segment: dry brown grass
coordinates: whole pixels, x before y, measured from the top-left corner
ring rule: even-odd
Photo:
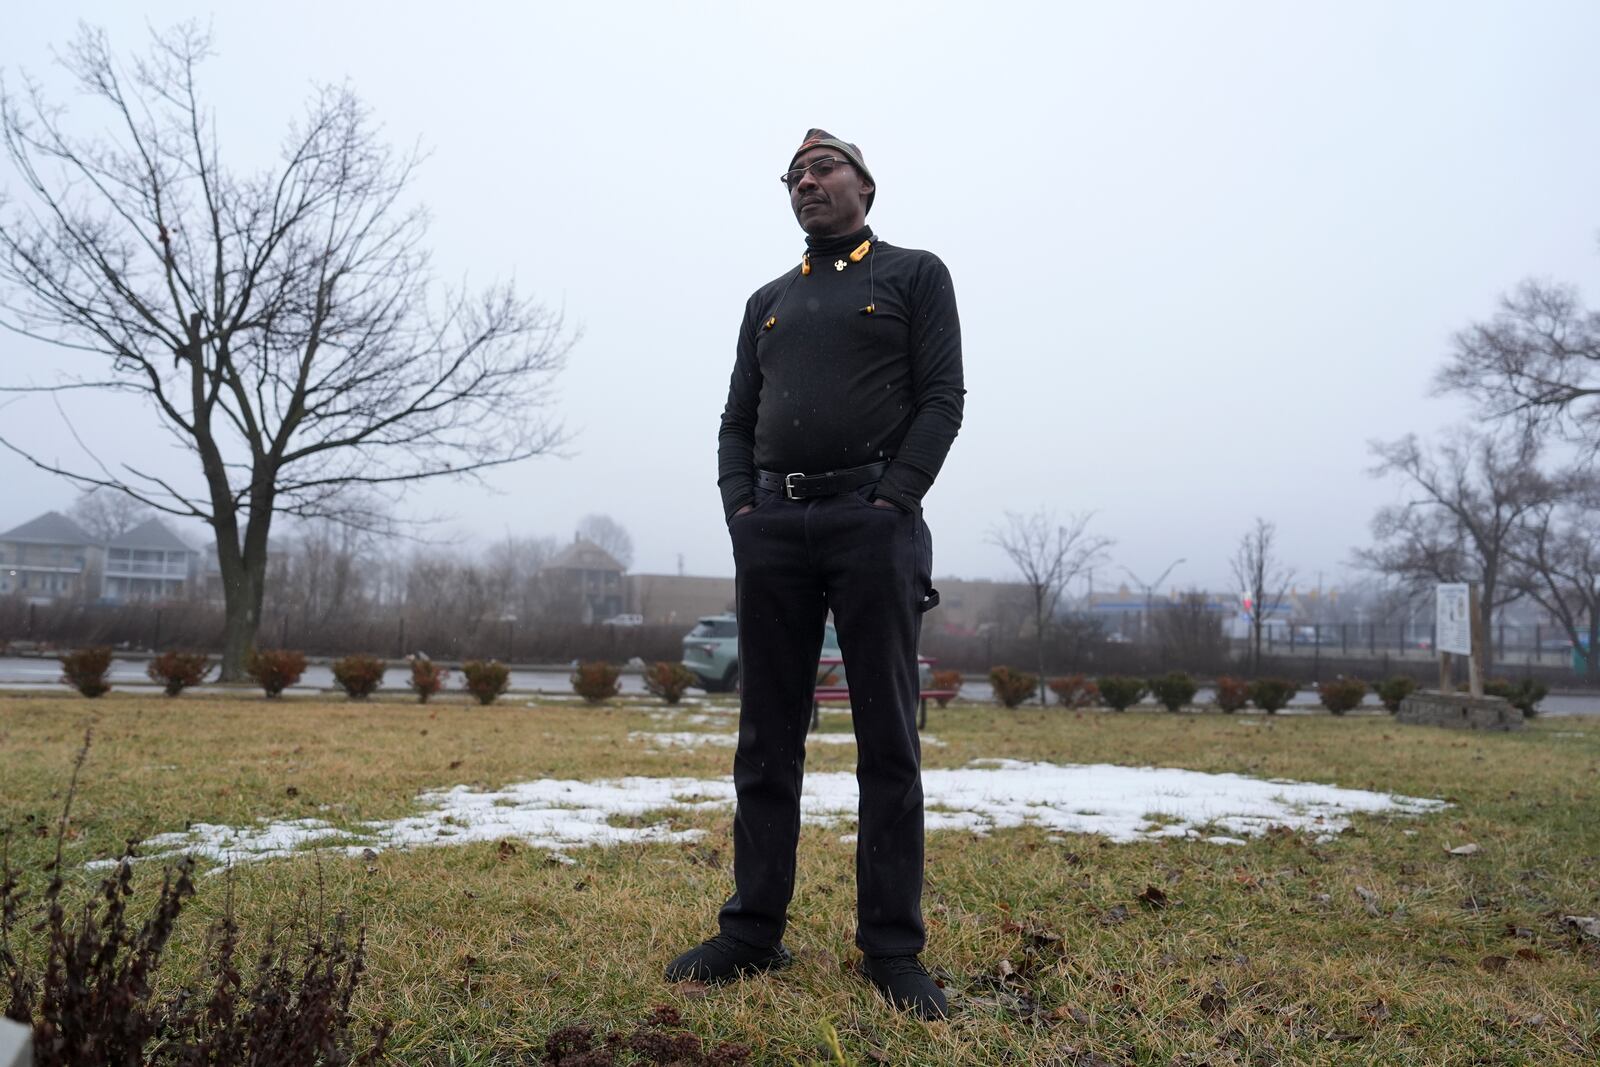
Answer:
[[[922,1025],[893,1014],[853,976],[853,848],[834,830],[806,829],[789,941],[799,962],[785,973],[710,992],[662,984],[664,961],[711,931],[715,908],[729,888],[730,843],[726,816],[674,817],[709,831],[699,843],[574,850],[570,867],[531,847],[481,845],[383,853],[370,862],[337,855],[244,865],[233,876],[239,917],[258,934],[291,915],[320,874],[327,908],[346,907],[366,925],[371,968],[360,1010],[392,1018],[401,1063],[538,1063],[547,1033],[569,1022],[628,1029],[666,1004],[701,1038],[751,1045],[756,1063],[831,1060],[896,1063],[1028,1063],[1593,1064],[1600,948],[1559,924],[1561,914],[1600,915],[1600,721],[1546,718],[1515,737],[1401,728],[1386,718],[1109,714],[957,706],[932,712],[926,766],[959,766],[976,757],[1180,766],[1452,798],[1453,808],[1425,819],[1358,819],[1352,832],[1320,846],[1297,834],[1273,835],[1236,848],[1173,840],[1126,845],[1030,830],[929,835],[927,905],[930,965],[945,976],[958,1012],[949,1024]],[[182,828],[187,821],[234,823],[314,815],[335,820],[389,819],[408,812],[418,791],[463,783],[492,787],[543,776],[727,775],[731,750],[713,747],[648,754],[629,731],[732,728],[650,719],[647,705],[615,701],[609,706],[326,701],[112,695],[93,702],[57,695],[0,697],[0,821],[16,829],[19,858],[36,871],[50,844],[29,828],[53,823],[84,722],[96,727],[66,853],[71,864],[116,854],[124,839]],[[853,746],[815,746],[808,769],[849,770]],[[202,879],[192,930],[221,908],[222,878]],[[1449,857],[1445,845],[1479,843],[1478,856]],[[1150,885],[1166,894],[1165,908],[1139,899]],[[832,714],[823,729],[848,730],[848,718]]]

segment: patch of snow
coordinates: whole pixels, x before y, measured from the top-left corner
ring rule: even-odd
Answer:
[[[648,743],[657,751],[666,748],[690,748],[706,746],[723,747],[737,747],[737,733],[632,731],[628,736],[629,741]],[[851,733],[814,733],[807,736],[807,744],[855,744],[855,738]],[[946,743],[933,735],[922,735],[923,746],[943,747]]]
[[[1100,834],[1115,842],[1185,837],[1235,845],[1277,826],[1318,833],[1318,841],[1332,838],[1357,812],[1420,815],[1446,807],[1446,802],[1317,784],[1164,768],[985,760],[958,768],[923,771],[927,830],[981,832],[1033,824],[1051,831]],[[614,826],[610,819],[667,811],[729,813],[735,800],[731,779],[630,777],[591,781],[542,779],[485,792],[464,785],[420,795],[418,813],[390,822],[373,822],[345,831],[316,820],[301,819],[240,829],[204,824],[146,840],[146,856],[166,859],[186,852],[222,862],[265,859],[319,844],[347,851],[517,839],[558,854],[570,847],[645,842],[682,842],[701,836],[696,829],[674,830],[666,819],[639,826]],[[854,772],[808,774],[802,796],[802,821],[826,827],[852,823],[859,803]]]

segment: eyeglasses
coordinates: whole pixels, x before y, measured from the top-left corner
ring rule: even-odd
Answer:
[[[791,191],[808,172],[817,180],[824,179],[840,166],[848,165],[849,161],[831,156],[819,158],[802,167],[791,169],[780,176],[780,181]]]

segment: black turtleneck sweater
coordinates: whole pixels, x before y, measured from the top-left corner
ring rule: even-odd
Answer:
[[[933,253],[887,245],[867,228],[841,238],[807,238],[812,273],[804,276],[799,265],[756,291],[748,300],[739,332],[735,365],[719,434],[719,485],[726,517],[752,501],[754,470],[818,474],[890,459],[875,494],[915,513],[936,476],[961,424],[964,393],[959,320],[949,271]],[[859,262],[850,263],[849,253],[870,238],[872,251]]]

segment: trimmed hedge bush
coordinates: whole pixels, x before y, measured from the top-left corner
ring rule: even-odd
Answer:
[[[938,690],[947,690],[959,692],[962,684],[962,674],[960,670],[949,669],[945,670],[932,670],[931,675],[932,688]],[[946,696],[935,697],[938,706],[944,708],[953,697]]]
[[[438,665],[428,658],[418,655],[410,659],[410,676],[409,687],[418,694],[419,703],[426,704],[430,698],[441,690],[449,673],[448,669]]]
[[[153,657],[146,667],[146,674],[152,680],[162,685],[166,696],[177,697],[183,689],[200,684],[211,669],[206,654],[198,652],[169,651]]]
[[[1501,697],[1520,709],[1528,718],[1538,716],[1538,704],[1548,695],[1548,686],[1541,682],[1526,678],[1514,682],[1504,679],[1494,679],[1484,682],[1484,691],[1486,695]]]
[[[1323,706],[1334,715],[1341,715],[1360,706],[1368,690],[1367,684],[1359,678],[1341,678],[1323,682],[1318,685],[1319,698]]]
[[[354,654],[335,661],[332,666],[332,672],[336,681],[344,690],[349,698],[355,700],[364,700],[380,688],[386,669],[384,661],[373,656]]]
[[[990,670],[989,678],[995,698],[1006,708],[1014,708],[1028,700],[1038,691],[1038,675],[1015,670],[1006,666],[998,666]]]
[[[1219,676],[1215,683],[1215,701],[1220,710],[1229,714],[1234,713],[1246,707],[1249,701],[1249,683],[1242,679],[1232,676]]]
[[[75,650],[58,656],[63,670],[62,682],[72,686],[85,697],[96,698],[109,691],[111,687],[107,679],[112,657],[112,648],[102,646]]]
[[[1119,712],[1139,702],[1146,694],[1148,689],[1144,679],[1128,676],[1105,676],[1097,680],[1096,684],[1101,698],[1105,705]]]
[[[1282,708],[1288,705],[1298,690],[1298,685],[1285,679],[1273,678],[1261,678],[1251,683],[1249,687],[1250,701],[1267,714],[1274,714]]]
[[[470,660],[464,662],[461,667],[467,690],[484,706],[490,705],[509,688],[509,668],[496,660],[482,661]]]
[[[1199,687],[1187,672],[1175,671],[1149,680],[1148,687],[1158,702],[1170,712],[1176,713],[1184,706],[1192,701]]]
[[[1401,702],[1417,689],[1417,682],[1409,676],[1394,676],[1376,684],[1375,691],[1386,709],[1392,713],[1398,712]]]
[[[620,668],[612,664],[598,661],[579,664],[570,679],[574,692],[590,704],[596,704],[616,696],[620,691]]]
[[[680,662],[657,661],[651,664],[644,673],[643,681],[647,691],[672,705],[677,704],[687,690],[697,682],[696,676]]]
[[[1094,706],[1100,698],[1097,686],[1083,674],[1074,674],[1049,680],[1048,687],[1057,695],[1059,703],[1065,707],[1077,709]]]
[[[306,667],[306,657],[302,652],[294,650],[253,650],[247,660],[246,669],[248,675],[262,687],[268,699],[279,698],[284,689],[297,683],[302,676]]]

